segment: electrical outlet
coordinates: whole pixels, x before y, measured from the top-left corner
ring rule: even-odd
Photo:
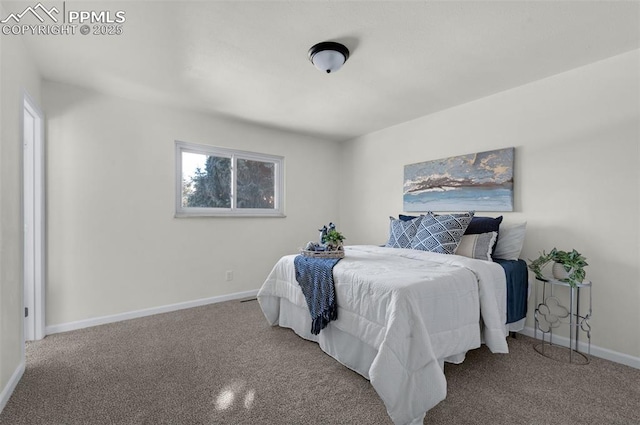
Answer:
[[[225,276],[225,280],[228,281],[232,281],[233,279],[233,271],[231,270],[227,270]]]

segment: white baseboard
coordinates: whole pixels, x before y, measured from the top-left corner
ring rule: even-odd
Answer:
[[[11,396],[22,376],[25,370],[25,364],[24,359],[18,366],[12,375],[10,379],[5,387],[0,394],[0,413],[1,413],[9,400]]]
[[[604,348],[591,344],[591,355],[635,368],[640,370],[640,358],[629,355]],[[553,335],[553,343],[560,346],[569,347],[569,338],[557,335]],[[534,328],[526,327],[518,333],[534,338]],[[588,344],[581,340],[578,346],[580,352],[587,353],[588,351]],[[541,337],[541,333],[539,330],[537,333],[539,340]]]
[[[105,324],[163,313],[196,307],[211,304],[238,299],[255,297],[258,293],[258,289],[254,290],[213,297],[184,302],[128,312],[112,315],[93,318],[77,321],[47,326],[46,331],[46,335],[75,330]]]

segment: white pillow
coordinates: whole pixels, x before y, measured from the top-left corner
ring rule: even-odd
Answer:
[[[463,235],[457,248],[455,254],[475,259],[479,259],[487,261],[492,261],[491,255],[498,233],[496,232],[489,232],[487,233]]]
[[[526,229],[526,220],[525,222],[515,223],[506,223],[504,222],[500,223],[498,240],[493,255],[494,258],[509,260],[518,260],[523,246]]]

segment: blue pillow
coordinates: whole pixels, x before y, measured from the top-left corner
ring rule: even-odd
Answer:
[[[466,235],[480,234],[485,233],[495,232],[499,232],[499,227],[503,219],[503,215],[496,218],[488,217],[478,217],[474,216],[471,221],[465,232]]]
[[[454,254],[459,244],[461,239],[474,215],[474,211],[463,214],[436,215],[429,213],[422,218],[415,235],[411,242],[411,248],[416,249],[446,254]]]
[[[491,256],[493,259],[494,252],[498,241],[500,236],[499,232],[499,228],[501,223],[503,219],[503,215],[496,218],[488,217],[476,217],[474,216],[466,231],[465,230],[465,235],[481,234],[486,233],[492,232],[496,232],[496,240],[491,250]]]
[[[414,219],[419,218],[418,216],[411,216],[407,215],[399,214],[399,220],[404,221],[410,221]],[[419,216],[422,217],[422,216],[423,215]]]
[[[415,219],[409,221],[397,220],[390,216],[390,233],[388,243],[384,246],[394,248],[412,248],[412,241],[416,234],[419,225],[423,217],[418,217]]]

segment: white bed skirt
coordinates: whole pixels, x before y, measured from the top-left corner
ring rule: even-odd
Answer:
[[[308,309],[296,305],[283,298],[268,297],[261,300],[261,304],[272,303],[280,303],[279,316],[277,320],[279,326],[289,328],[302,338],[316,342],[320,345],[321,349],[347,367],[357,372],[369,380],[369,369],[377,354],[377,350],[369,345],[341,330],[335,326],[328,326],[318,335],[314,335],[310,332],[311,328],[311,318]],[[345,347],[350,347],[346,351]]]
[[[525,318],[515,322],[507,324],[507,330],[510,332],[518,332],[524,329],[526,320],[526,316]]]
[[[350,369],[355,371],[369,380],[369,370],[378,352],[377,349],[331,324],[318,335],[314,335],[310,332],[311,326],[311,319],[307,308],[303,308],[290,302],[286,298],[265,297],[260,300],[266,311],[279,311],[279,315],[276,319],[278,326],[292,329],[298,336],[311,341],[317,342],[322,350]],[[445,362],[459,364],[465,360],[466,351],[441,359],[437,359],[442,369]]]

